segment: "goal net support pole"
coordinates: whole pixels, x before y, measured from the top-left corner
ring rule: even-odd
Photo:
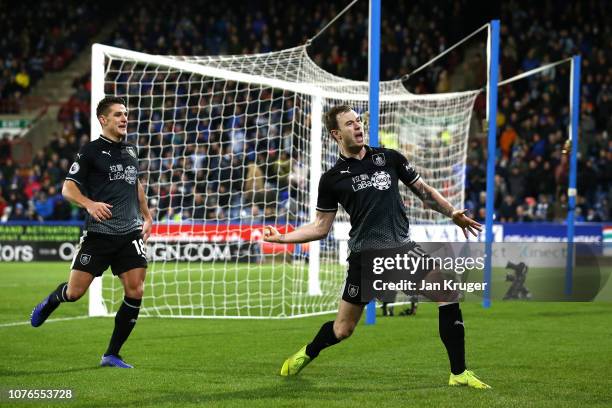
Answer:
[[[485,268],[484,275],[485,289],[483,295],[483,305],[486,309],[491,306],[492,257],[492,244],[494,240],[493,229],[494,205],[494,201],[496,149],[496,120],[497,114],[498,92],[499,54],[500,36],[499,31],[500,25],[499,20],[491,20],[489,27],[489,31],[487,47],[487,57],[488,67],[487,84],[486,88],[487,92],[487,99],[486,122],[488,126],[487,172],[486,177],[486,208],[485,231]]]
[[[580,112],[580,86],[581,64],[581,57],[578,55],[573,57],[571,61],[570,88],[570,119],[568,132],[571,145],[571,150],[569,168],[568,199],[567,230],[567,253],[565,283],[565,294],[571,297],[573,285],[574,252],[575,213],[577,189],[577,165],[578,135]]]
[[[370,0],[369,5],[369,36],[368,59],[369,104],[369,142],[371,146],[377,147],[379,143],[379,88],[380,66],[380,47],[381,17],[381,0]],[[365,324],[374,324],[376,320],[376,301],[374,298],[366,307],[366,311]]]

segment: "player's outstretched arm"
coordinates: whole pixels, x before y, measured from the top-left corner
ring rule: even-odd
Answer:
[[[461,228],[466,238],[468,238],[468,232],[475,236],[482,231],[482,225],[466,215],[467,209],[458,210],[453,207],[451,203],[446,200],[436,189],[430,186],[421,179],[418,179],[415,183],[409,186],[412,192],[420,198],[428,207],[445,215],[452,219],[455,224]]]
[[[303,243],[321,239],[327,236],[333,224],[336,212],[327,212],[317,211],[315,221],[312,223],[304,225],[291,232],[284,234],[280,234],[277,229],[271,226],[266,226],[264,229],[264,241],[278,243]]]
[[[101,202],[95,202],[83,195],[75,182],[71,180],[66,180],[63,185],[62,192],[63,197],[72,202],[86,209],[90,216],[99,222],[109,219],[112,217],[111,209],[113,205]]]
[[[140,181],[138,181],[138,194],[139,204],[140,210],[143,216],[144,221],[142,233],[143,237],[143,241],[146,243],[151,233],[152,223],[152,218],[148,206],[148,202],[144,190]]]

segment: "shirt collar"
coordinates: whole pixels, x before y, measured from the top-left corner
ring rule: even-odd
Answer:
[[[350,158],[345,156],[341,153],[339,155],[339,159],[341,159],[343,161],[350,160],[348,159],[360,160],[358,159]],[[364,145],[366,152],[364,156],[364,160],[368,154],[371,153],[371,149],[370,146],[366,145]]]
[[[117,142],[114,141],[108,138],[103,135],[100,135],[100,138],[106,142],[112,144],[121,144],[121,141]]]

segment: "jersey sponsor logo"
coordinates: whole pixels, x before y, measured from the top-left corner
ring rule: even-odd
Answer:
[[[105,154],[109,156],[110,157],[112,157],[109,149],[109,151],[102,151],[104,150],[100,151],[103,153],[101,154]]]
[[[376,166],[385,166],[386,162],[385,157],[383,153],[379,153],[374,155],[373,154],[372,159],[373,161]]]
[[[357,296],[359,292],[359,286],[353,285],[354,284],[349,284],[348,289],[348,295],[353,298]]]
[[[350,167],[346,167],[348,168],[346,170],[342,170],[341,169],[340,174],[350,174]]]
[[[69,174],[75,174],[79,172],[80,168],[79,164],[76,162],[74,162],[71,166],[69,170]]]
[[[135,149],[131,146],[128,146],[126,149],[128,153],[129,154],[134,158],[135,158],[136,160],[137,156]]]
[[[352,181],[353,183],[352,185],[353,191],[357,192],[357,191],[370,187],[372,187],[372,182],[368,174],[363,174],[352,177]]]
[[[91,259],[91,255],[82,253],[84,254],[81,254],[80,259],[79,259],[81,264],[84,265],[90,264],[89,263]]]
[[[137,169],[133,166],[128,166],[124,169],[123,164],[118,164],[109,166],[109,180],[113,181],[118,180],[124,180],[130,184],[135,184],[137,177],[138,173]]]
[[[391,177],[388,172],[382,171],[377,171],[372,177],[372,184],[376,189],[381,190],[386,190],[390,188],[391,184]]]

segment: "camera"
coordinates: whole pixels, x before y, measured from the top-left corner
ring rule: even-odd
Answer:
[[[512,273],[507,273],[506,276],[506,281],[508,282],[512,282],[516,280],[514,279],[520,278],[526,275],[528,270],[528,267],[522,262],[518,264],[515,264],[509,261],[508,261],[505,269],[510,269],[514,272]]]
[[[503,300],[516,299],[531,299],[532,295],[525,285],[528,270],[528,266],[523,262],[516,264],[512,262],[508,261],[505,269],[511,270],[511,272],[507,273],[505,278],[506,282],[513,282],[504,296]]]

